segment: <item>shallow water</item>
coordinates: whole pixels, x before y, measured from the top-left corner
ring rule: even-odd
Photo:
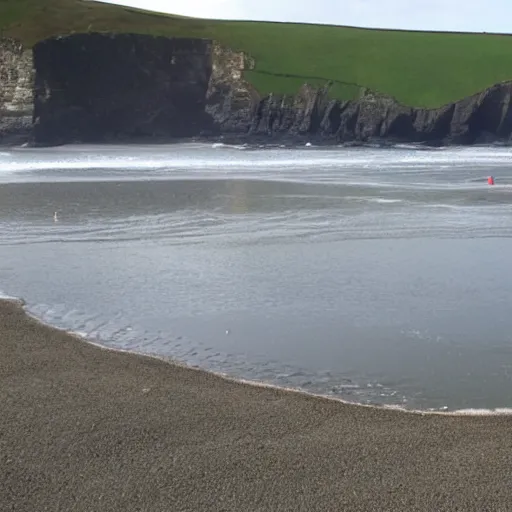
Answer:
[[[109,346],[162,355],[234,376],[298,388],[360,402],[428,409],[492,408],[512,406],[511,385],[512,359],[511,275],[509,262],[512,252],[512,150],[505,148],[395,149],[351,148],[264,149],[192,144],[148,147],[76,147],[0,150],[0,290],[25,299],[31,312],[57,326],[78,331]],[[485,184],[489,173],[496,177],[496,187]]]

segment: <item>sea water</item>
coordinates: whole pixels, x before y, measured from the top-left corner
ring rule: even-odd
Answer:
[[[26,300],[28,311],[52,325],[79,332],[106,346],[162,356],[239,378],[296,388],[362,403],[436,410],[512,408],[512,239],[512,149],[501,147],[444,148],[431,149],[408,146],[389,148],[264,148],[202,144],[154,146],[67,146],[43,149],[20,148],[0,150],[0,291]],[[487,175],[495,176],[496,186],[487,186]]]

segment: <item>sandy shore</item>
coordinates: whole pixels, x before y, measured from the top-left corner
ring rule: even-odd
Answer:
[[[204,372],[186,369],[148,358],[102,350],[59,331],[43,326],[26,316],[20,306],[0,300],[0,509],[22,511],[318,511],[507,511],[512,509],[512,417],[457,417],[415,414],[354,406],[288,392],[234,383]]]

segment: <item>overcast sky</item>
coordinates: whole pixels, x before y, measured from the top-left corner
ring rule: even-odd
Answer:
[[[494,32],[512,32],[512,0],[317,0],[313,2],[309,0],[103,0],[112,3],[118,3],[153,10],[197,17],[235,19],[247,19],[320,23],[373,27],[436,30],[481,31]]]

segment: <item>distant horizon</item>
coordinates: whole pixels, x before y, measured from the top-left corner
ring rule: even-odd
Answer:
[[[278,4],[273,0],[260,0],[257,4],[250,0],[189,0],[185,2],[173,0],[100,0],[106,3],[117,4],[165,14],[172,14],[203,19],[284,23],[309,24],[380,30],[489,34],[512,35],[512,29],[508,20],[512,15],[512,3],[507,0],[488,0],[484,10],[482,0],[431,0],[430,5],[411,6],[409,0],[388,0],[384,2],[377,0],[355,0],[347,7],[333,6],[334,0],[317,0],[315,9],[311,9],[310,3],[303,0],[281,0]]]

